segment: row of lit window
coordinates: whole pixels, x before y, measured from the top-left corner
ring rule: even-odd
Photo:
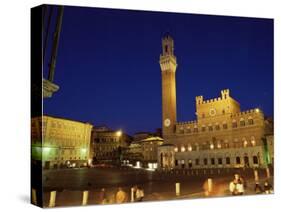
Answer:
[[[112,138],[96,138],[95,137],[94,142],[98,143],[101,142],[117,142],[118,140],[118,138],[116,137]]]
[[[87,136],[88,135],[84,135],[75,133],[66,133],[63,131],[53,131],[52,129],[51,133],[50,131],[48,135],[51,139],[51,137],[54,138],[63,138],[72,139],[76,138],[74,139],[86,138]]]
[[[210,160],[207,159],[209,158],[204,158],[201,162],[201,163],[203,162],[202,166],[203,165],[216,165],[215,158],[210,158]],[[181,165],[185,165],[185,160],[175,160],[175,164],[176,166]],[[258,164],[259,162],[257,155],[252,157],[253,164]],[[235,157],[235,163],[238,165],[242,163],[241,158],[242,157]],[[230,157],[226,157],[225,159],[225,163],[226,165],[230,165],[231,164],[231,160]],[[217,158],[217,165],[221,165],[223,164],[223,158]],[[244,164],[250,165],[249,164],[249,158],[250,157],[246,156],[244,158]],[[196,160],[195,158],[195,165],[200,165],[200,160],[198,157]],[[193,161],[190,159],[187,164],[188,166],[192,165]]]
[[[83,159],[83,157],[69,157],[67,158],[61,157],[60,160],[79,160]],[[58,160],[60,158],[55,157],[54,160]],[[84,156],[84,159],[87,159],[87,155],[85,158]]]
[[[202,132],[205,132],[208,128],[208,131],[220,130],[220,128],[221,128],[219,124],[216,124],[214,128],[212,125],[207,126],[209,127],[207,128],[206,126],[202,126],[201,129]],[[237,122],[235,119],[232,123],[232,128],[237,128],[238,126]],[[242,127],[246,126],[246,124],[245,120],[241,120],[240,123],[240,127]],[[248,125],[253,125],[254,123],[253,119],[248,119]],[[228,130],[228,126],[227,123],[223,123],[222,126],[222,128],[226,130],[227,128]],[[196,125],[193,129],[193,132],[196,133],[198,132],[198,128]],[[190,133],[192,132],[191,128],[187,128],[185,132],[186,133]],[[180,129],[181,134],[182,133],[184,133],[184,130],[182,126]]]
[[[94,148],[96,149],[94,150],[99,151],[113,151],[117,149],[117,146],[99,146]]]
[[[194,145],[188,144],[187,147],[183,145],[183,146],[180,147],[180,149],[177,147],[175,147],[174,151],[177,152],[180,150],[182,152],[188,151],[192,151],[194,150],[198,151],[201,149],[208,149],[212,150],[216,148],[217,149],[225,148],[229,148],[230,146],[228,142],[222,142],[218,141],[216,145],[214,143],[216,142],[209,142],[209,144],[201,145],[197,144]],[[254,137],[252,135],[250,143],[244,138],[242,139],[242,143],[237,140],[239,139],[234,139],[233,146],[234,148],[243,147],[256,146],[256,142]],[[207,145],[207,147],[205,146]]]

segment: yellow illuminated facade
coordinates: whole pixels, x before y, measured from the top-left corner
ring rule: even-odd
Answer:
[[[176,65],[165,65],[170,63],[174,64],[173,59],[169,59],[163,60],[163,52],[160,57],[160,64],[162,75],[162,116],[163,136],[165,144],[171,144],[158,148],[158,161],[163,168],[218,168],[251,167],[264,167],[272,163],[273,155],[273,137],[273,133],[272,124],[267,121],[261,109],[257,108],[244,111],[240,111],[240,104],[235,99],[231,97],[229,89],[221,90],[220,96],[217,98],[205,100],[203,96],[198,96],[195,98],[196,112],[196,120],[185,122],[177,122],[176,117],[176,107],[175,76],[169,77],[172,72],[174,76]],[[162,40],[163,51],[174,48],[172,38],[169,35]],[[168,155],[167,150],[170,154],[172,147],[174,150],[173,163],[169,163],[168,167],[163,162]],[[175,58],[173,51],[168,50],[165,57],[170,58]]]
[[[86,166],[88,162],[89,158],[90,141],[92,125],[88,123],[84,123],[76,121],[48,116],[32,118],[32,159],[36,161],[42,161],[43,168],[47,169],[51,168],[70,167],[75,167]]]

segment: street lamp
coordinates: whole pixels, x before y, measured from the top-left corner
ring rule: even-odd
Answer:
[[[116,134],[118,137],[122,136],[122,131],[120,130],[116,132]]]

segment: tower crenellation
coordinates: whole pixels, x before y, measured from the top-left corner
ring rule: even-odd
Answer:
[[[196,104],[202,104],[203,102],[203,96],[196,96]]]
[[[230,94],[229,89],[225,89],[221,91],[221,95],[222,99],[226,99],[229,98]]]
[[[162,56],[170,55],[174,55],[174,42],[171,36],[170,35],[166,35],[166,36],[162,38]]]

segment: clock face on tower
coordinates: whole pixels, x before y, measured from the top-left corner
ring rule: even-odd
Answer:
[[[211,108],[209,112],[210,117],[211,116],[215,116],[216,114],[216,110],[213,108]]]
[[[171,119],[165,119],[164,124],[166,127],[169,127],[171,123],[170,120]]]

